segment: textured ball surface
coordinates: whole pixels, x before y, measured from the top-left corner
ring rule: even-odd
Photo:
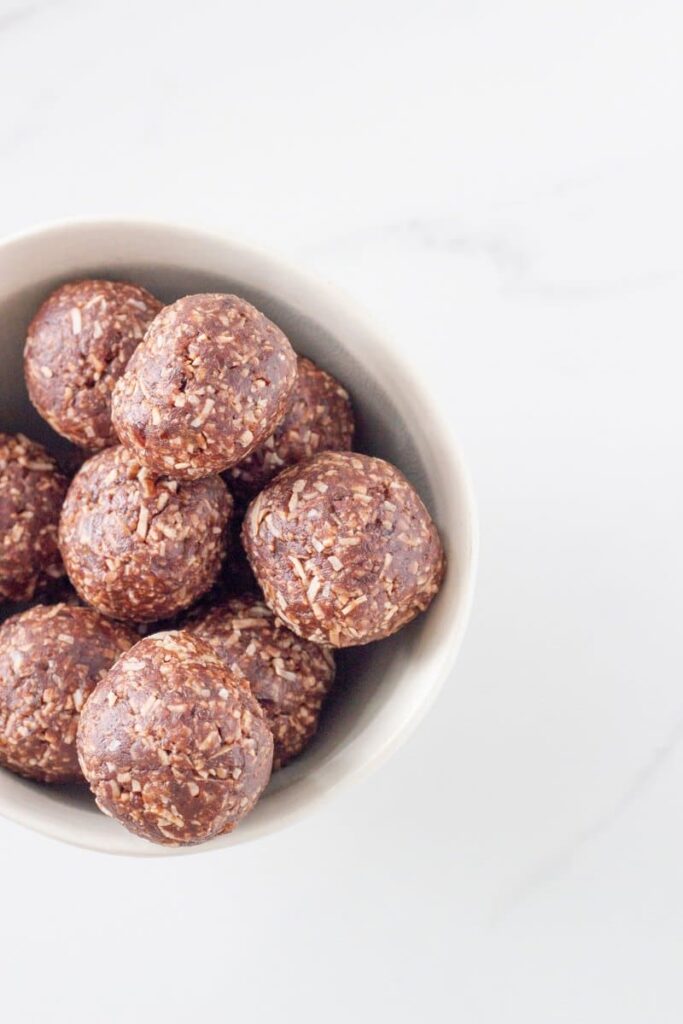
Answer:
[[[416,491],[396,468],[381,459],[353,453],[326,452],[279,475],[251,502],[244,521],[243,540],[249,561],[271,610],[300,636],[317,643],[340,647],[359,645],[392,635],[427,607],[440,587],[444,569],[444,553],[435,525]]]
[[[148,622],[168,618],[188,607],[213,585],[224,557],[227,531],[233,501],[219,476],[196,481],[179,481],[152,475],[128,450],[119,445],[101,453],[86,462],[71,483],[62,511],[59,530],[59,542],[69,578],[82,599],[106,615],[134,622]]]
[[[163,305],[144,288],[131,283],[103,280],[84,280],[62,285],[44,301],[30,324],[24,355],[25,376],[30,399],[41,415],[56,431],[76,444],[90,450],[98,450],[118,443],[111,421],[111,397],[113,389],[149,324],[161,309]]]
[[[96,688],[81,718],[78,741],[80,763],[100,808],[137,835],[154,842],[170,845],[195,844],[232,830],[254,806],[270,777],[274,742],[255,698],[231,676],[209,644],[185,632],[165,632],[143,639],[123,657]]]
[[[232,597],[219,604],[189,616],[184,628],[210,643],[233,676],[246,684],[261,706],[274,738],[274,768],[280,768],[302,752],[316,731],[323,702],[333,683],[335,672],[334,658],[330,650],[302,639],[293,633],[255,596]]]
[[[7,620],[0,627],[0,764],[21,775],[44,782],[68,782],[82,779],[77,759],[76,740],[79,715],[95,686],[122,654],[136,642],[136,634],[120,623],[114,623],[88,608],[56,604],[51,606],[39,605]]]
[[[190,295],[165,308],[151,324],[144,341],[135,352],[113,394],[113,421],[120,440],[151,470],[184,479],[195,479],[227,469],[245,458],[270,435],[285,414],[297,374],[296,356],[283,332],[247,301],[232,295],[214,294]]]
[[[335,378],[306,358],[298,357],[298,378],[286,414],[271,436],[248,457],[226,472],[225,479],[232,492],[241,500],[249,501],[281,470],[311,457],[323,450],[351,450],[354,431],[354,417],[348,393]]]
[[[68,482],[43,447],[20,434],[12,435],[0,433],[0,601],[27,601],[53,581],[63,576],[64,570],[57,543],[58,521]]]

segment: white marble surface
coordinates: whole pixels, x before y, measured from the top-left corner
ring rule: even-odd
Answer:
[[[683,570],[681,457],[682,91],[680,7],[674,0],[541,2],[253,2],[249,4],[0,0],[0,232],[67,215],[140,214],[200,223],[277,248],[344,286],[380,318],[448,412],[465,445],[478,493],[482,532],[481,576],[472,627],[450,686],[416,736],[378,775],[299,826],[264,843],[218,856],[145,863],[104,858],[65,848],[1,822],[3,1011],[11,1021],[185,1021],[189,1019],[370,1021],[457,1020],[463,1024],[679,1023],[683,1014],[683,699],[680,625]]]

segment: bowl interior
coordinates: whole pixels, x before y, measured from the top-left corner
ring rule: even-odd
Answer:
[[[230,835],[193,849],[205,851],[245,841],[284,825],[341,783],[361,773],[391,750],[425,709],[452,662],[464,628],[471,592],[474,556],[474,526],[468,485],[455,445],[416,386],[375,331],[337,293],[265,255],[201,232],[158,225],[118,222],[56,225],[0,244],[0,349],[4,370],[0,378],[0,431],[26,433],[60,455],[70,447],[38,416],[28,400],[23,378],[22,353],[27,325],[40,302],[57,284],[85,275],[135,280],[166,301],[197,291],[231,291],[246,297],[283,328],[297,351],[308,356],[339,378],[351,393],[357,418],[357,448],[395,463],[415,485],[442,531],[449,564],[446,584],[430,610],[390,640],[338,653],[338,679],[313,744],[301,758],[274,776],[256,810]],[[81,787],[45,787],[0,771],[0,812],[33,828],[73,843],[118,854],[161,855],[176,852],[140,841],[101,814]]]

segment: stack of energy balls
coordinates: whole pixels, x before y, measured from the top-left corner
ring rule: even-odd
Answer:
[[[45,449],[21,435],[0,435],[0,600],[12,614],[0,628],[0,765],[26,777],[52,783],[86,780],[100,808],[136,834],[159,844],[195,844],[231,830],[254,807],[273,772],[301,753],[314,734],[335,674],[334,649],[376,641],[394,633],[428,606],[444,577],[444,554],[435,526],[418,495],[398,470],[379,459],[351,452],[355,422],[348,394],[331,375],[294,351],[281,329],[244,299],[228,294],[189,295],[167,306],[136,284],[88,279],[63,285],[45,300],[28,328],[24,372],[32,404],[55,430],[83,450],[83,462],[70,484]]]

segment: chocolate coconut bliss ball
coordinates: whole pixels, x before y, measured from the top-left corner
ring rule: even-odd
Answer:
[[[435,525],[417,493],[397,469],[381,459],[353,453],[325,452],[278,475],[250,505],[243,524],[243,540],[249,561],[271,610],[297,634],[317,643],[339,647],[354,646],[390,636],[428,607],[440,586],[444,570],[444,553]]]
[[[55,462],[43,447],[20,434],[12,435],[0,433],[0,604],[5,601],[29,601],[38,592],[65,574],[58,548],[57,535],[60,511],[68,483]]]
[[[348,393],[335,378],[305,357],[298,357],[298,375],[285,416],[270,437],[246,458],[225,473],[225,479],[236,498],[247,503],[276,475],[284,468],[296,464],[324,450],[351,450],[354,431],[354,416]]]
[[[73,479],[63,506],[59,530],[60,547],[69,578],[82,599],[106,615],[133,622],[150,622],[167,618],[190,605],[214,585],[225,553],[226,535],[233,502],[220,476],[194,481],[181,481],[153,475],[127,450],[120,446],[108,449],[87,461]]]
[[[0,764],[21,775],[44,782],[69,782],[83,779],[77,761],[76,738],[79,715],[95,686],[122,654],[136,642],[136,634],[120,623],[112,622],[91,609],[56,604],[51,606],[39,605],[4,622],[0,629]]]
[[[25,376],[30,399],[43,417],[59,433],[77,445],[90,450],[98,450],[118,443],[111,422],[111,393],[148,326],[163,305],[144,288],[130,283],[102,280],[85,280],[62,285],[44,301],[30,324],[24,354]]]
[[[143,640],[121,658],[92,694],[81,718],[78,739],[79,761],[99,807],[134,833],[153,842],[170,845],[194,844],[230,831],[252,809],[270,778],[274,742],[258,704],[245,687],[238,685],[208,643],[187,633],[175,631],[156,634]]]
[[[119,438],[150,470],[183,479],[196,479],[224,470],[241,461],[270,436],[286,412],[297,373],[296,356],[282,331],[249,303],[233,295],[203,294],[186,296],[164,309],[149,327],[143,344],[138,347],[114,391],[112,419]]]
[[[186,619],[183,628],[209,642],[233,676],[248,687],[261,706],[274,738],[274,768],[280,768],[302,752],[316,732],[323,703],[334,681],[335,671],[334,657],[329,649],[302,639],[289,630],[262,601],[253,596],[232,597],[216,605],[193,613]]]

